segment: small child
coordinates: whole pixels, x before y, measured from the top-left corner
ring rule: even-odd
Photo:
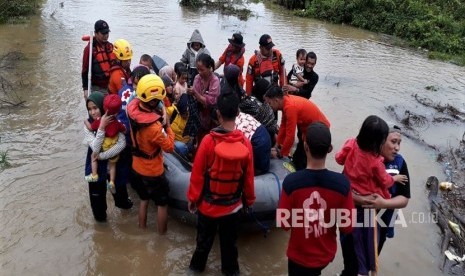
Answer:
[[[158,74],[158,67],[157,69],[155,65],[154,67],[154,62],[152,58],[147,54],[143,54],[140,58],[139,64],[142,65],[146,66],[150,71],[151,73],[156,72],[154,73]]]
[[[189,114],[188,107],[188,95],[184,93],[180,97],[177,103],[167,108],[166,107],[166,112],[169,117],[171,127],[175,135],[174,150],[185,159],[189,159],[188,156],[193,150],[193,140],[188,135],[184,137],[183,133],[188,119]]]
[[[192,87],[195,76],[198,74],[196,60],[198,55],[204,53],[210,55],[210,53],[207,49],[204,42],[200,32],[196,29],[192,34],[190,39],[187,43],[187,48],[183,54],[180,60],[182,63],[186,64],[188,72],[188,85]]]
[[[376,193],[384,198],[390,198],[389,188],[396,182],[403,184],[407,181],[407,176],[403,175],[398,175],[392,176],[386,172],[383,162],[383,158],[380,154],[382,146],[386,140],[389,132],[389,128],[386,122],[375,115],[370,115],[364,121],[357,137],[347,140],[342,148],[335,156],[337,164],[344,165],[343,174],[349,178],[354,196],[359,195],[371,195]],[[367,275],[371,271],[371,275],[377,275],[377,246],[376,221],[372,218],[366,220],[364,210],[362,206],[357,206],[357,222],[364,223],[369,220],[371,225],[365,225],[362,227],[354,227],[353,233],[354,243],[354,248],[358,259],[359,275]]]
[[[174,103],[178,103],[181,96],[187,92],[187,88],[188,72],[186,66],[181,66],[183,67],[178,67],[176,71],[177,76],[177,80],[175,85],[174,88]]]
[[[303,78],[304,67],[306,60],[306,55],[307,53],[305,49],[298,49],[296,53],[296,59],[297,63],[293,65],[291,71],[292,71],[291,75],[290,80],[289,79],[290,84],[294,85],[298,82],[302,82],[306,85],[309,81]]]
[[[126,127],[119,121],[114,119],[106,126],[105,131],[105,137],[104,141],[102,145],[102,151],[106,151],[113,147],[118,141],[118,136],[119,132],[126,133]],[[122,104],[121,100],[119,96],[115,94],[108,94],[104,99],[103,106],[104,110],[107,115],[116,116],[119,112],[121,108]],[[113,194],[115,191],[115,184],[114,184],[116,173],[116,163],[120,157],[118,155],[108,160],[109,168],[110,180],[107,186]],[[98,152],[94,152],[92,155],[92,174],[85,176],[86,182],[94,182],[98,181],[98,164],[97,160]],[[100,118],[91,123],[85,120],[85,124],[88,129],[93,131],[97,131],[100,125]]]

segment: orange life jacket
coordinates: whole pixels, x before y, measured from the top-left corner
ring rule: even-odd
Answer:
[[[110,70],[112,61],[116,59],[115,55],[113,53],[113,46],[111,43],[107,42],[102,45],[97,42],[94,37],[92,52],[92,77],[94,81],[108,80],[110,74]]]
[[[126,83],[130,78],[130,72],[129,72],[123,68],[120,64],[116,63],[112,65],[109,70],[109,77],[111,74],[111,72],[116,71],[118,70],[122,72]],[[121,84],[124,85],[124,83]]]
[[[158,147],[155,151],[151,153],[147,153],[141,150],[138,143],[137,138],[137,132],[141,129],[149,126],[157,121],[163,119],[160,115],[154,112],[146,112],[142,110],[138,103],[137,106],[132,109],[131,116],[128,116],[130,124],[131,130],[132,152],[134,156],[140,157],[146,159],[153,159],[159,155],[161,151],[161,147]],[[137,98],[132,101],[139,101]]]
[[[236,65],[239,60],[243,55],[245,51],[245,49],[246,48],[242,47],[238,54],[234,53],[234,49],[230,44],[225,51],[226,52],[224,66],[228,66],[230,64],[234,64]]]
[[[261,78],[267,79],[271,84],[278,84],[279,78],[280,58],[277,54],[274,48],[271,52],[270,57],[263,58],[259,51],[255,50],[255,56],[254,73],[255,81]]]
[[[244,177],[246,165],[248,161],[249,152],[248,148],[244,145],[244,141],[240,142],[238,141],[234,142],[226,141],[217,142],[215,138],[214,139],[215,144],[214,151],[215,156],[209,170],[205,174],[204,196],[204,200],[212,204],[226,206],[235,204],[241,200],[244,182]]]

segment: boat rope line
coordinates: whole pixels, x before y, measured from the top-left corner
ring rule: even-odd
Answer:
[[[247,212],[249,216],[259,227],[263,232],[264,234],[265,239],[270,231],[270,227],[268,226],[264,223],[260,222],[258,218],[256,217],[255,213],[252,208],[249,212]],[[270,173],[275,177],[278,190],[278,202],[281,196],[281,186],[279,178],[274,172],[268,172]]]

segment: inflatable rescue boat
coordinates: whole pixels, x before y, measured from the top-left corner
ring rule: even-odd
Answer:
[[[285,162],[279,159],[272,159],[270,163],[270,172],[261,175],[255,176],[255,190],[256,200],[251,210],[243,215],[241,228],[248,231],[262,230],[266,231],[270,228],[274,227],[276,210],[282,189],[282,183],[284,179],[291,171],[285,167]],[[187,198],[186,196],[189,184],[192,165],[176,154],[164,153],[165,175],[170,183],[170,191],[169,212],[170,216],[187,223],[195,225],[197,216],[189,212],[187,206]]]

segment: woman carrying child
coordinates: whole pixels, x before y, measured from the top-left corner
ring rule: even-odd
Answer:
[[[390,198],[389,188],[396,182],[403,183],[408,181],[407,176],[403,175],[398,175],[392,176],[386,172],[381,153],[382,146],[385,142],[389,132],[389,128],[385,121],[376,116],[372,115],[367,117],[364,121],[357,137],[347,140],[342,148],[335,156],[337,163],[344,166],[343,174],[347,176],[351,183],[351,188],[354,194],[363,196],[377,194],[386,199]],[[378,250],[377,231],[375,216],[375,209],[365,209],[359,205],[357,207],[357,223],[364,223],[363,227],[355,227],[352,234],[355,252],[357,257],[358,269],[358,275],[368,275],[370,271],[372,275],[377,275],[378,266],[377,261]],[[370,223],[365,226],[365,221]]]
[[[98,163],[98,178],[96,182],[88,182],[89,194],[92,211],[95,219],[101,222],[105,221],[107,216],[106,212],[107,206],[106,200],[107,182],[107,160],[118,155],[126,146],[125,138],[123,133],[118,133],[118,140],[116,144],[105,152],[100,152],[105,136],[105,128],[114,120],[113,116],[103,113],[103,103],[104,95],[99,92],[94,92],[87,99],[86,104],[89,116],[88,120],[89,124],[100,118],[100,124],[98,130],[95,132],[84,126],[85,137],[84,142],[88,147],[85,166],[85,175],[90,175],[92,170],[91,166],[92,160],[96,158]],[[115,181],[116,187],[116,193],[114,194],[115,206],[124,209],[128,209],[132,207],[132,203],[127,196],[126,183],[122,183],[119,179],[118,168]],[[98,157],[92,157],[92,152],[99,152]],[[117,169],[120,164],[120,160],[117,164]]]
[[[119,132],[125,134],[126,128],[122,123],[117,120],[112,120],[105,128],[105,137],[101,149],[102,153],[111,149],[118,141]],[[105,114],[112,116],[116,116],[121,109],[122,103],[120,98],[118,95],[110,94],[104,97],[103,105]],[[109,159],[108,169],[109,167],[110,178],[107,187],[115,195],[115,188],[116,164],[119,159],[119,154]],[[85,178],[87,182],[97,182],[99,178],[98,175],[98,164],[97,157],[99,152],[92,152],[92,173],[86,176]],[[85,120],[85,124],[88,129],[95,132],[99,129],[100,123],[100,117],[91,123],[87,120]]]

